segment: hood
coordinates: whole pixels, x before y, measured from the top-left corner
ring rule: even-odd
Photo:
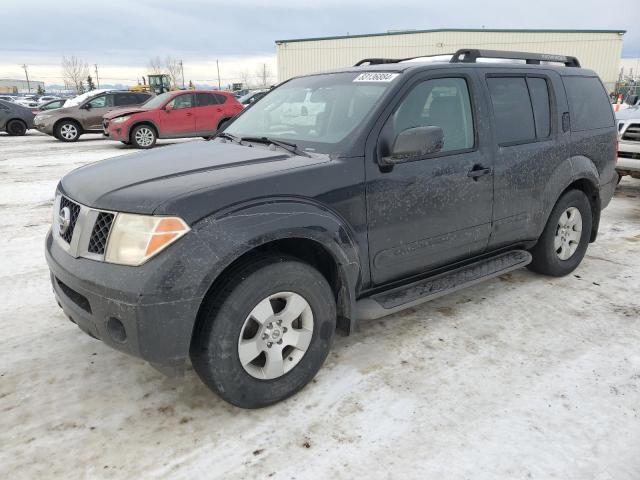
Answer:
[[[65,176],[58,185],[61,192],[77,202],[94,208],[132,213],[151,214],[162,204],[174,198],[205,189],[214,189],[236,182],[244,182],[257,177],[272,175],[280,171],[307,166],[327,161],[325,157],[315,157],[311,158],[296,156],[262,147],[250,147],[216,141],[194,141],[116,157],[78,168]]]
[[[640,106],[632,106],[630,107],[619,111],[615,114],[617,120],[640,120]]]
[[[141,107],[126,107],[124,108],[120,108],[107,113],[102,117],[110,120],[120,116],[133,114],[149,110]]]

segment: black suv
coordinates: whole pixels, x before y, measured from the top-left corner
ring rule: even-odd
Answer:
[[[368,59],[351,68],[289,79],[244,112],[213,140],[189,143],[103,161],[74,170],[60,181],[55,198],[55,222],[46,240],[46,256],[56,297],[63,310],[81,329],[117,349],[142,358],[169,372],[191,360],[197,373],[210,388],[235,405],[252,408],[268,405],[294,394],[313,378],[328,354],[336,329],[352,332],[357,321],[383,316],[523,266],[547,275],[564,276],[577,267],[597,233],[601,210],[609,203],[615,187],[616,129],[606,90],[594,72],[582,69],[573,57],[463,49],[444,62]],[[517,59],[513,62],[475,62],[480,57]]]

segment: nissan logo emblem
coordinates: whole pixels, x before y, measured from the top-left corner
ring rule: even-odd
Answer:
[[[71,221],[71,210],[67,207],[63,207],[59,213],[59,231],[60,235],[64,235],[69,228]]]

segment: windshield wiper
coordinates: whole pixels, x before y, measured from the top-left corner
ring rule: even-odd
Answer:
[[[216,138],[223,138],[240,144],[242,139],[231,134],[224,132],[219,132],[213,136],[208,138],[208,140]]]
[[[243,137],[239,139],[242,141],[273,144],[282,148],[294,154],[307,157],[311,157],[312,156],[308,153],[299,149],[296,144],[279,140],[272,139],[267,137]]]

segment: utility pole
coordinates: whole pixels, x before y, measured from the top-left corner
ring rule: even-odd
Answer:
[[[216,60],[217,71],[218,81],[218,85],[219,91],[221,88],[221,82],[220,75],[219,62],[217,58]]]
[[[27,83],[28,87],[28,93],[30,93],[30,83],[28,73],[28,66],[25,64],[23,64],[22,67],[24,69]]]
[[[100,87],[98,72],[98,64],[94,64],[95,69],[96,83],[98,90]]]
[[[181,69],[182,83],[182,87],[184,90],[185,86],[184,75],[183,62],[181,59],[179,63]]]

